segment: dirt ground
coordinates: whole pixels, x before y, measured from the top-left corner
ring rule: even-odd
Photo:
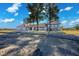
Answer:
[[[76,56],[78,56],[79,54],[79,45],[78,40],[79,42],[79,37],[75,36],[58,34],[51,34],[47,35],[46,33],[46,35],[42,34],[38,34],[34,33],[30,32],[32,33],[24,33],[20,32],[22,33],[18,32],[20,33],[12,32],[10,33],[5,34],[7,35],[0,35],[0,56],[32,56],[30,55],[35,56],[39,56],[40,52],[35,50],[38,48],[39,48],[42,53],[41,55],[46,56],[73,56],[71,55]]]

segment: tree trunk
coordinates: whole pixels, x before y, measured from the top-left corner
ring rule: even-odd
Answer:
[[[49,29],[48,29],[50,33],[51,29],[51,14],[49,14]]]
[[[49,27],[48,31],[50,32],[51,26],[51,7],[49,3]]]
[[[46,24],[46,31],[48,31],[48,24]]]
[[[39,29],[39,23],[37,19],[37,32]]]
[[[37,22],[37,32],[39,29],[39,23],[38,18],[39,20],[38,16],[39,12],[37,11],[36,20]],[[37,6],[37,10],[39,9],[38,6],[39,8],[39,3]]]

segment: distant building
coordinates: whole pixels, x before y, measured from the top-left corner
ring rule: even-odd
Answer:
[[[36,24],[32,24],[28,23],[29,24],[22,24],[16,27],[19,29],[22,30],[37,30],[37,25]],[[56,31],[60,30],[59,23],[58,21],[51,21],[51,27],[50,30],[52,31]],[[38,26],[40,31],[41,30],[48,30],[48,29],[50,25],[50,24],[40,24]]]

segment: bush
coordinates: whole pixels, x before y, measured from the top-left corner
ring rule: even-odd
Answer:
[[[78,24],[73,27],[77,30],[79,30],[79,24]]]

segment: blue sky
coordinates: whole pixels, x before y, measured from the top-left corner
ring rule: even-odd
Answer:
[[[24,18],[27,17],[28,17],[28,10],[26,8],[26,3],[17,3],[19,4],[15,3],[0,3],[0,28],[17,28],[15,27],[21,24],[22,24]],[[79,4],[75,3],[58,3],[57,5],[60,10],[58,14],[61,25],[65,27],[71,27],[78,23],[79,23]]]
[[[62,3],[64,4],[60,3],[62,4],[57,4],[60,10],[59,14],[58,14],[60,19],[59,19],[61,23],[64,27],[73,27],[74,25],[79,23],[79,3]]]
[[[28,16],[28,10],[26,10],[26,4],[20,4],[14,3],[16,4],[12,3],[1,3],[0,6],[1,10],[0,8],[0,28],[17,28],[15,27],[22,23],[23,19],[27,16]]]

